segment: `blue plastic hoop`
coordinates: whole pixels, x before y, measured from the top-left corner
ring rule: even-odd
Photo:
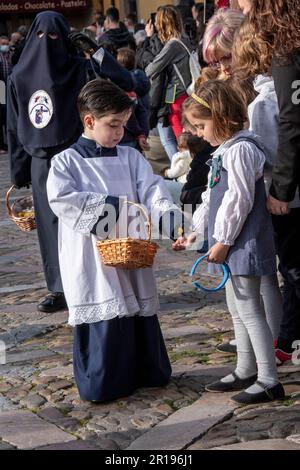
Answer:
[[[221,268],[223,272],[223,278],[219,285],[217,287],[211,288],[207,288],[203,286],[196,281],[192,281],[193,285],[199,290],[201,290],[205,292],[216,292],[222,289],[226,283],[230,275],[230,271],[229,267],[226,262],[224,263],[219,265]],[[198,258],[191,269],[190,276],[191,278],[194,274],[195,276],[196,269],[201,262],[209,256],[209,253],[206,253],[206,254]]]

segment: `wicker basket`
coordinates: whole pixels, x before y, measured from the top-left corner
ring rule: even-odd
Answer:
[[[135,206],[139,208],[145,216],[147,220],[148,240],[128,238],[123,238],[111,240],[98,241],[96,244],[104,265],[120,268],[129,269],[133,269],[149,267],[153,265],[155,255],[159,246],[155,243],[151,242],[151,223],[147,213],[139,204],[133,203],[128,201],[127,203]]]
[[[30,231],[36,228],[35,214],[30,209],[33,205],[33,200],[32,196],[28,196],[18,199],[14,202],[12,206],[10,206],[9,199],[10,193],[17,187],[14,185],[6,192],[6,205],[8,213],[9,218],[11,218],[19,227],[23,231]]]

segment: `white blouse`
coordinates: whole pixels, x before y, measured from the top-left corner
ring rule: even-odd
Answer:
[[[243,137],[248,137],[254,139],[261,145],[258,137],[252,131],[241,131],[234,136],[234,138],[223,143],[212,155],[213,158],[220,156],[222,157],[222,166],[228,173],[228,189],[225,193],[221,204],[217,213],[214,228],[213,237],[219,242],[226,245],[234,245],[236,239],[240,233],[249,213],[250,213],[253,207],[255,194],[255,184],[263,175],[265,160],[264,152],[262,151],[252,143],[247,141],[242,141],[234,144],[233,141]],[[208,218],[211,190],[208,185],[207,189],[202,195],[202,203],[193,215],[193,230],[203,234],[208,225]],[[210,181],[211,171],[208,176],[208,181]]]

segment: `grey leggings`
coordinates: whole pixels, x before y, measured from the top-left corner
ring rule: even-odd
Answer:
[[[237,363],[236,372],[239,377],[247,377],[258,373],[258,380],[266,384],[272,385],[278,382],[277,370],[275,358],[273,338],[270,328],[268,324],[261,299],[261,285],[263,278],[252,276],[231,276],[226,285],[226,298],[228,307],[232,316],[237,344]]]
[[[281,292],[280,292],[277,274],[270,275],[261,277],[260,293],[267,321],[273,336],[274,341],[278,338],[282,319],[283,315],[283,300]]]

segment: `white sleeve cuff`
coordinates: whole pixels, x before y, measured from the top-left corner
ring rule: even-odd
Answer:
[[[102,48],[100,48],[94,53],[92,57],[98,62],[101,67],[103,59],[104,58],[105,52],[104,48],[100,47]]]
[[[213,234],[213,238],[218,242],[224,245],[231,246],[233,246],[235,243],[235,241],[229,239],[219,238],[217,238],[219,237],[215,235],[217,234]]]

